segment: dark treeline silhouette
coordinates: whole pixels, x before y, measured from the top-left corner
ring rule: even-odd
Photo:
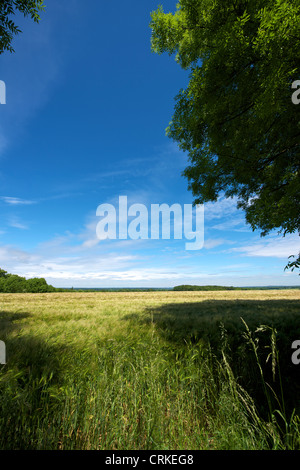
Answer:
[[[207,285],[203,286],[193,285],[178,285],[180,286],[176,286],[172,289],[175,291],[218,291],[241,290],[255,290],[278,289],[299,289],[299,286],[267,286],[245,287],[239,287],[227,286]]]
[[[193,285],[178,285],[180,286],[175,286],[173,290],[178,291],[206,291],[225,290],[233,290],[240,289],[231,286],[227,287],[227,286],[207,285],[203,286]]]

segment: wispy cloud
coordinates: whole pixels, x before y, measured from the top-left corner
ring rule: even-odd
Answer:
[[[35,201],[22,199],[17,197],[1,196],[0,199],[7,204],[16,206],[17,205],[29,205],[34,204],[37,202]]]
[[[234,242],[226,240],[221,238],[217,239],[213,239],[209,238],[210,239],[205,239],[204,244],[204,248],[208,250],[222,245],[230,243],[234,243]]]
[[[214,225],[211,228],[215,230],[222,231],[228,231],[243,232],[247,232],[251,231],[249,227],[245,226],[245,220],[239,217],[237,218],[233,218],[224,222]]]
[[[17,217],[13,216],[12,218],[11,216],[8,222],[8,225],[13,228],[15,228],[23,230],[27,230],[29,229],[28,225],[27,225],[20,221]]]
[[[23,272],[24,268],[27,264],[32,264],[38,262],[39,257],[16,247],[11,245],[6,245],[4,246],[0,246],[0,260],[1,266],[5,266],[12,271],[10,272],[19,274],[18,266],[22,266],[23,269],[20,271]]]
[[[228,252],[233,253],[237,253],[242,254],[246,256],[253,257],[266,257],[283,258],[287,258],[291,255],[296,255],[300,250],[300,237],[296,234],[292,234],[285,237],[273,236],[268,237],[252,243],[230,249]]]
[[[219,219],[221,218],[235,215],[237,212],[237,198],[229,198],[221,197],[215,202],[211,202],[205,203],[205,220],[208,221],[215,219]]]
[[[297,276],[289,276],[285,273],[271,276],[270,273],[262,273],[259,277],[254,267],[247,263],[227,264],[206,266],[196,265],[182,265],[179,259],[174,259],[174,253],[153,256],[136,252],[136,241],[126,240],[122,244],[132,243],[125,251],[120,248],[121,241],[117,241],[115,245],[100,244],[96,245],[85,243],[88,239],[82,240],[75,234],[66,234],[30,251],[23,250],[11,245],[0,246],[0,266],[9,272],[16,273],[27,278],[34,277],[43,277],[52,285],[66,287],[102,287],[121,286],[170,287],[174,285],[189,283],[193,284],[248,285],[268,285],[285,284],[289,285],[298,281]],[[242,247],[249,253],[246,247]]]

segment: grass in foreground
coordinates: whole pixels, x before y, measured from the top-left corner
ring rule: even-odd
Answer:
[[[299,388],[299,367],[291,362],[291,343],[300,337],[300,295],[298,291],[275,291],[189,292],[168,292],[13,294],[0,294],[0,339],[6,342],[8,363],[0,368],[0,449],[175,449],[300,449]]]

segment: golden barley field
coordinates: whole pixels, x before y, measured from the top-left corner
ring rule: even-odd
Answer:
[[[162,291],[144,292],[63,292],[43,294],[0,294],[0,338],[6,345],[6,364],[0,365],[0,449],[117,449],[298,449],[300,445],[299,393],[300,389],[300,366],[292,362],[292,343],[300,338],[300,289],[270,290],[199,291],[189,292]]]

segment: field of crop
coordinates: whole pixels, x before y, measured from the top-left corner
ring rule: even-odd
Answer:
[[[0,366],[0,449],[108,449],[122,450],[149,449],[153,450],[216,449],[300,449],[300,366],[292,362],[292,342],[300,339],[300,290],[251,290],[220,292],[87,292],[36,294],[0,294],[0,340],[5,341],[7,363]]]

